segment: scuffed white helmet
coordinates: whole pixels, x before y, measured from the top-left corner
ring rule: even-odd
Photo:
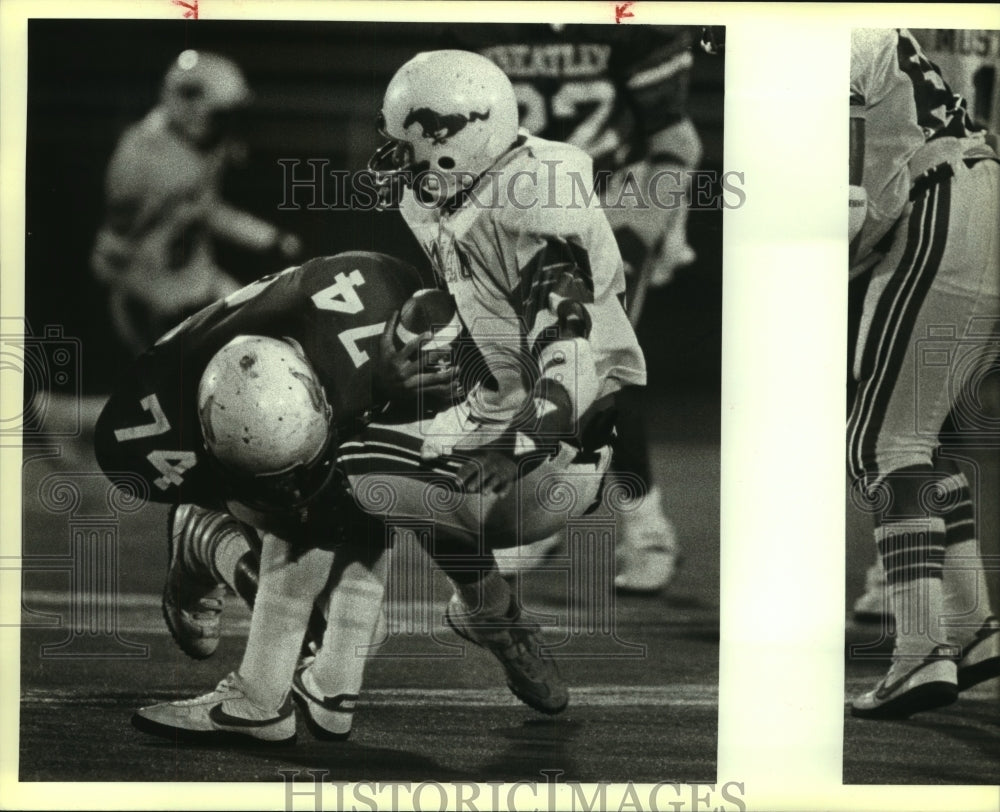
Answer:
[[[331,424],[332,411],[320,382],[297,342],[261,336],[239,336],[220,349],[207,364],[198,387],[198,414],[206,448],[228,477],[232,477],[231,488],[240,501],[279,510],[299,506],[316,495],[333,473],[330,452],[336,432]]]
[[[402,181],[429,203],[441,203],[473,184],[516,140],[518,129],[518,106],[511,82],[499,67],[487,58],[472,52],[456,50],[422,52],[402,66],[393,77],[386,91],[378,120],[379,133],[391,140],[379,149],[369,162],[369,169],[374,173],[383,206],[395,202],[394,185]]]
[[[187,49],[181,53],[170,67],[164,79],[161,94],[161,103],[170,126],[189,140],[200,144],[209,143],[224,134],[227,117],[234,111],[244,107],[250,101],[251,93],[241,70],[232,60],[213,53]]]

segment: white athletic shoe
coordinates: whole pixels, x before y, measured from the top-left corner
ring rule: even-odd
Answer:
[[[223,679],[212,692],[192,699],[163,703],[143,708],[134,713],[131,720],[134,727],[145,733],[179,741],[273,745],[294,743],[296,736],[296,719],[291,697],[287,697],[281,707],[274,713],[263,711],[247,699],[238,674],[233,672]]]
[[[663,511],[659,489],[654,487],[635,508],[622,513],[619,525],[621,534],[616,547],[616,567],[615,587],[619,592],[638,594],[654,594],[665,588],[673,579],[680,561],[680,551],[675,528]]]
[[[962,656],[957,665],[957,679],[959,691],[963,691],[987,680],[1000,676],[1000,619],[992,616],[987,618],[972,640],[962,648]]]
[[[880,559],[876,559],[875,563],[869,567],[866,574],[865,591],[854,603],[852,614],[855,621],[861,623],[883,623],[892,617],[890,595],[883,566]]]
[[[915,713],[949,705],[957,700],[959,691],[957,683],[957,659],[961,650],[951,646],[938,646],[923,657],[906,657],[895,655],[888,673],[876,687],[853,702],[851,712],[854,717],[870,719],[905,719]]]
[[[540,568],[550,556],[552,556],[562,543],[565,533],[559,532],[543,539],[516,547],[494,549],[493,554],[499,568],[500,574],[506,578],[512,577],[518,573]]]
[[[358,698],[357,694],[339,694],[332,697],[324,696],[306,686],[315,684],[307,676],[308,664],[297,669],[293,678],[292,695],[303,712],[307,726],[314,737],[321,740],[338,741],[346,740],[351,734],[353,715]]]

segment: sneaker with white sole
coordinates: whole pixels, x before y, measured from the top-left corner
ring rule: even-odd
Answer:
[[[654,487],[637,506],[622,513],[620,524],[621,535],[616,546],[616,564],[615,587],[620,593],[637,594],[655,594],[667,587],[673,579],[680,562],[680,551],[675,528],[663,512],[659,490]]]
[[[888,673],[876,687],[853,702],[851,712],[854,717],[870,719],[905,719],[915,713],[950,705],[958,699],[957,670],[956,660],[960,650],[951,646],[937,646],[924,657],[908,657],[895,655]]]
[[[315,738],[328,741],[342,741],[349,738],[352,727],[353,715],[358,698],[358,694],[340,694],[330,697],[322,695],[317,691],[311,690],[307,683],[315,684],[306,675],[308,665],[297,668],[293,680],[292,695],[302,711],[308,728]]]
[[[971,641],[962,648],[962,655],[957,664],[957,679],[959,691],[963,691],[987,680],[1000,676],[1000,619],[994,616],[989,616]]]
[[[172,637],[184,653],[195,659],[205,659],[213,655],[219,645],[225,586],[219,583],[203,568],[194,567],[187,563],[185,548],[189,534],[197,531],[196,527],[208,511],[190,504],[172,506],[168,518],[168,571],[162,598],[162,613]]]
[[[517,607],[512,603],[506,616],[487,620],[471,616],[458,596],[454,593],[445,613],[445,619],[449,627],[462,638],[488,650],[499,660],[506,673],[508,687],[517,698],[539,712],[552,715],[562,712],[569,703],[569,691],[552,659],[542,651],[543,642],[539,627],[523,620]]]
[[[296,738],[296,719],[291,697],[287,696],[281,707],[273,715],[255,706],[245,696],[238,674],[233,672],[221,681],[211,693],[191,699],[162,703],[140,709],[132,715],[132,725],[142,732],[178,741],[197,743],[215,743],[265,745],[293,744]],[[252,716],[264,717],[255,720]]]

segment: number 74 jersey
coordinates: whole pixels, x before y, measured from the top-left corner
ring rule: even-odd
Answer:
[[[209,465],[197,413],[197,390],[203,370],[214,354],[236,336],[249,334],[293,339],[299,343],[324,387],[340,437],[352,434],[368,411],[379,405],[371,365],[387,320],[422,284],[416,269],[384,254],[354,252],[317,259],[263,278],[200,311],[167,333],[138,359],[116,387],[99,418],[95,433],[95,454],[102,469],[112,481],[124,483],[138,476],[146,482],[150,500],[164,502],[190,502],[212,505],[229,496],[215,468]]]

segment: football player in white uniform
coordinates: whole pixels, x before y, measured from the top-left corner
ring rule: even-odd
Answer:
[[[952,91],[964,99],[969,115],[976,123],[985,127],[987,142],[997,151],[1000,131],[1000,30],[911,29],[910,33],[919,42],[928,58],[945,78]],[[866,574],[865,592],[854,602],[853,610],[855,621],[882,621],[891,614],[888,605],[888,595],[885,572],[880,560],[876,560]],[[862,212],[863,203],[858,202],[851,212]],[[862,193],[861,187],[852,187]]]
[[[666,285],[678,270],[696,259],[687,237],[688,203],[687,172],[698,167],[702,152],[701,140],[686,110],[691,59],[692,30],[678,26],[505,24],[485,26],[456,26],[451,34],[461,48],[476,51],[496,62],[511,80],[519,106],[521,126],[533,135],[579,147],[592,159],[595,171],[609,177],[598,188],[624,261],[627,285],[626,306],[633,327],[639,323],[648,289]],[[616,550],[616,587],[631,593],[657,593],[673,579],[681,552],[675,529],[664,510],[661,488],[653,479],[644,411],[638,392],[625,388],[617,399],[619,414],[614,467],[638,492],[622,506]],[[560,533],[551,539],[496,553],[502,570],[512,572],[539,563],[563,537]],[[658,205],[648,199],[654,183]]]
[[[645,384],[645,362],[620,299],[625,286],[622,259],[606,216],[593,192],[591,159],[579,148],[534,137],[519,129],[517,100],[509,79],[491,60],[471,52],[447,50],[421,53],[397,70],[385,93],[379,128],[388,141],[370,161],[384,206],[396,205],[427,255],[440,282],[454,296],[460,316],[471,337],[470,357],[461,364],[469,397],[420,426],[371,425],[357,443],[377,443],[398,457],[398,474],[389,478],[399,511],[425,514],[420,469],[433,464],[457,470],[458,480],[480,498],[470,501],[451,485],[442,485],[438,503],[453,497],[456,507],[440,517],[457,539],[464,534],[477,567],[489,568],[477,581],[460,585],[448,619],[460,634],[490,648],[503,659],[521,622],[509,585],[498,573],[490,551],[542,539],[565,525],[566,513],[546,509],[537,489],[542,483],[560,481],[575,492],[575,511],[585,512],[596,502],[609,462],[614,396],[623,386]],[[358,494],[363,476],[386,471],[384,463],[360,460],[344,467]]]
[[[96,238],[90,262],[95,277],[108,287],[112,324],[120,340],[136,356],[175,323],[241,286],[215,263],[211,239],[215,236],[256,251],[274,250],[282,260],[292,259],[300,250],[298,239],[246,212],[236,209],[220,200],[221,175],[237,149],[229,133],[231,118],[249,103],[250,91],[241,70],[229,59],[205,51],[186,50],[178,56],[164,77],[159,104],[122,134],[106,172],[106,219]]]
[[[1000,162],[986,141],[986,131],[970,119],[963,99],[954,93],[909,32],[903,29],[865,29],[853,31],[851,69],[852,201],[860,201],[864,210],[851,235],[851,277],[869,274],[852,367],[857,386],[848,426],[848,460],[854,487],[869,500],[876,521],[875,542],[886,573],[896,630],[892,666],[877,687],[852,701],[852,715],[864,718],[898,718],[955,701],[961,691],[1000,674],[1000,623],[993,615],[975,528],[974,490],[954,462],[939,453],[940,432],[950,411],[968,406],[967,387],[974,386],[996,358],[1000,314]]]

